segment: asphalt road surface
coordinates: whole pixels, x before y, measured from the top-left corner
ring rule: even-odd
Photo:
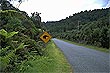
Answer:
[[[73,70],[74,73],[110,73],[109,60],[109,54],[98,51],[91,49],[80,46],[79,46],[65,42],[61,40],[55,39],[52,40],[55,42],[55,43],[61,50],[64,54],[71,66],[72,66]]]

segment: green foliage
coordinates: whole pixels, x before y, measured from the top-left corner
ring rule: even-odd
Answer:
[[[25,47],[24,44],[25,43],[21,43],[18,47],[17,49],[20,49]]]
[[[4,37],[7,39],[15,35],[16,34],[18,34],[18,32],[13,31],[15,32],[6,33],[8,32],[3,29],[0,30],[0,35],[6,36]]]
[[[19,11],[19,12],[12,10],[7,10],[3,11],[0,11],[0,16],[1,14],[0,19],[0,38],[1,36],[0,42],[1,40],[0,45],[1,43],[0,50],[0,64],[3,64],[0,67],[0,72],[20,72],[18,71],[22,72],[26,69],[28,68],[26,64],[24,63],[34,58],[33,56],[36,55],[42,56],[44,52],[44,50],[42,49],[44,46],[44,44],[42,43],[38,43],[41,42],[39,38],[38,38],[41,32],[42,32],[42,29],[43,28],[37,28],[29,16],[26,15],[26,13],[22,12]],[[40,29],[41,29],[40,31],[39,29]]]
[[[7,32],[3,29],[1,30],[0,31],[0,35],[2,35],[6,37],[7,36]]]
[[[3,72],[6,67],[9,63],[9,59],[5,57],[0,57],[0,66],[1,64],[0,68],[0,72]]]
[[[63,19],[59,21],[46,22],[45,26],[51,34],[54,37],[70,40],[75,42],[87,44],[92,45],[99,47],[107,48],[108,49],[110,47],[109,42],[109,32],[110,26],[108,18],[109,20],[109,16],[110,14],[108,13],[110,8],[105,8],[107,9],[97,9],[90,11],[92,10],[88,11],[83,11],[85,12],[81,11],[80,13],[76,13],[72,15],[74,16],[70,16],[65,19]]]
[[[0,49],[0,56],[1,56],[5,55],[8,50],[10,46],[8,46],[5,48]]]

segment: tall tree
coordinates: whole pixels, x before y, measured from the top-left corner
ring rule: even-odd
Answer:
[[[11,6],[13,5],[9,3],[13,1],[14,3],[14,1],[18,2],[18,4],[17,8],[19,8],[19,7],[24,0],[0,0],[0,9],[2,10],[6,10],[15,9],[15,7]]]

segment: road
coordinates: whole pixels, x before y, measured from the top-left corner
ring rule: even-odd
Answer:
[[[72,66],[74,73],[110,73],[109,60],[109,54],[98,51],[92,49],[86,48],[82,46],[78,46],[73,44],[67,43],[69,42],[65,42],[61,40],[59,40],[54,38],[53,40],[55,44],[59,47],[64,54],[71,66]]]

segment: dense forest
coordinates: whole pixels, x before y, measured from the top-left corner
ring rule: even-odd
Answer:
[[[110,38],[109,40],[110,35],[110,31],[109,16],[110,16],[109,12],[110,8],[102,9],[98,9],[87,11],[88,10],[79,12],[81,13],[76,13],[71,16],[68,17],[59,21],[52,21],[44,23],[41,22],[41,20],[40,13],[36,12],[30,13],[33,15],[29,16],[25,11],[21,11],[17,8],[10,4],[10,1],[15,1],[13,0],[0,0],[0,72],[3,73],[24,73],[24,71],[28,69],[31,65],[32,66],[29,62],[30,60],[34,60],[36,58],[35,56],[39,57],[43,57],[46,52],[45,53],[45,48],[46,44],[43,43],[39,38],[42,33],[46,30],[50,32],[52,36],[57,38],[70,40],[75,42],[87,44],[105,48],[109,49],[110,45],[109,44]],[[14,0],[17,1],[20,3],[23,1],[21,0]]]
[[[4,73],[8,73],[15,72],[13,73],[20,72],[20,73],[22,72],[27,69],[28,69],[29,65],[30,66],[32,65],[28,63],[27,62],[33,59],[35,55],[40,56],[42,56],[44,52],[44,49],[43,49],[45,46],[43,42],[39,39],[40,34],[44,31],[41,21],[40,13],[36,12],[32,13],[32,15],[30,18],[27,13],[23,11],[21,11],[17,8],[14,7],[9,1],[5,0],[0,0],[0,72]]]
[[[49,21],[45,23],[45,26],[52,35],[54,37],[58,38],[65,39],[76,42],[90,45],[101,47],[109,49],[110,45],[109,44],[110,38],[109,40],[110,34],[110,29],[109,18],[110,14],[109,12],[110,8],[107,8],[103,9],[98,9],[86,11],[82,11],[78,13],[73,14],[72,16],[66,17],[66,19],[63,19],[59,21]]]

